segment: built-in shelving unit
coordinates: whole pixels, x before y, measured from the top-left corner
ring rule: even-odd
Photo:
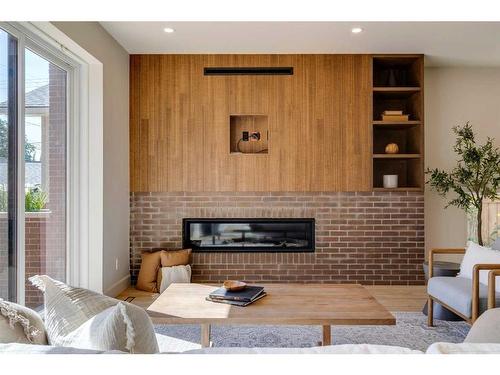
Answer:
[[[419,191],[423,189],[424,180],[423,167],[423,153],[424,149],[423,138],[424,121],[423,102],[423,55],[373,55],[373,89],[372,93],[373,103],[373,190],[378,191]],[[391,121],[383,120],[382,116],[384,111],[396,111],[401,111],[408,116],[408,121]],[[398,175],[398,188],[383,189],[383,176],[388,174]],[[390,143],[398,144],[399,151],[394,154],[385,154],[385,146]]]
[[[261,114],[235,114],[229,116],[230,138],[229,150],[231,155],[267,155],[269,146],[268,145],[269,134],[268,127],[268,116]],[[258,135],[258,138],[254,137],[251,135]]]

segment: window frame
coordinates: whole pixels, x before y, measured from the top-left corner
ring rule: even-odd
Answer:
[[[66,186],[66,245],[67,249],[66,266],[66,281],[73,285],[89,288],[102,293],[102,198],[103,192],[102,171],[103,155],[102,151],[103,83],[102,64],[49,22],[0,22],[0,27],[18,40],[18,90],[17,94],[18,148],[18,171],[17,248],[17,302],[24,305],[25,259],[24,165],[25,105],[24,101],[25,91],[24,50],[27,48],[54,64],[67,71],[67,81]]]

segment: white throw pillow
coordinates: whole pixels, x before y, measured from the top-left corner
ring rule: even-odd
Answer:
[[[132,353],[155,353],[159,351],[151,320],[142,308],[127,303],[86,289],[73,287],[52,279],[50,277],[37,275],[28,279],[44,293],[45,307],[45,323],[49,344],[56,346],[71,346],[79,348],[106,350],[117,350],[128,351]]]
[[[167,289],[170,284],[175,283],[190,283],[191,279],[191,269],[190,265],[178,265],[180,266],[165,267],[161,268],[162,275],[162,279],[160,287],[160,294]]]
[[[11,302],[5,301],[0,298],[0,343],[21,343],[28,344],[47,345],[47,339],[44,324],[38,313],[28,308]]]
[[[470,279],[473,279],[473,269],[476,264],[500,264],[500,251],[491,249],[487,247],[481,246],[469,240],[467,249],[461,263],[459,277]],[[485,270],[480,272],[480,283],[487,285],[488,283],[488,277],[489,271]],[[496,287],[496,291],[500,292],[500,280],[498,280]]]
[[[159,350],[149,343],[157,342],[155,335],[151,336],[149,326],[152,323],[142,317],[139,309],[135,306],[124,302],[121,302],[116,305],[105,310],[91,318],[75,330],[62,338],[61,345],[69,347],[90,349],[106,351],[117,350],[125,352],[146,354],[159,352]]]

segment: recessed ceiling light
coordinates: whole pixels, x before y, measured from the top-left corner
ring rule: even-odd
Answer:
[[[166,27],[168,28],[164,28],[164,32],[167,33],[173,33],[175,30],[172,28]]]
[[[357,34],[362,32],[363,30],[363,29],[359,27],[354,27],[356,28],[352,28],[351,31],[352,33]]]

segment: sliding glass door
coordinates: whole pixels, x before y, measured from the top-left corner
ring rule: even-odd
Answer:
[[[40,307],[43,301],[41,293],[29,283],[28,278],[37,274],[45,274],[62,281],[67,279],[67,147],[69,66],[48,51],[23,36],[17,38],[0,28],[0,298],[23,303],[32,308]]]
[[[29,282],[28,278],[37,274],[45,274],[61,281],[66,281],[66,186],[67,176],[66,172],[67,146],[67,71],[51,61],[50,56],[44,56],[26,47],[24,51],[25,72],[24,99],[24,173],[25,211],[25,251],[24,255],[25,283],[25,305],[35,308],[43,303],[43,294]]]
[[[17,63],[18,46],[16,38],[0,28],[0,298],[16,300],[17,292],[17,204],[18,200],[17,137],[18,126],[17,105],[17,86],[18,82]]]

